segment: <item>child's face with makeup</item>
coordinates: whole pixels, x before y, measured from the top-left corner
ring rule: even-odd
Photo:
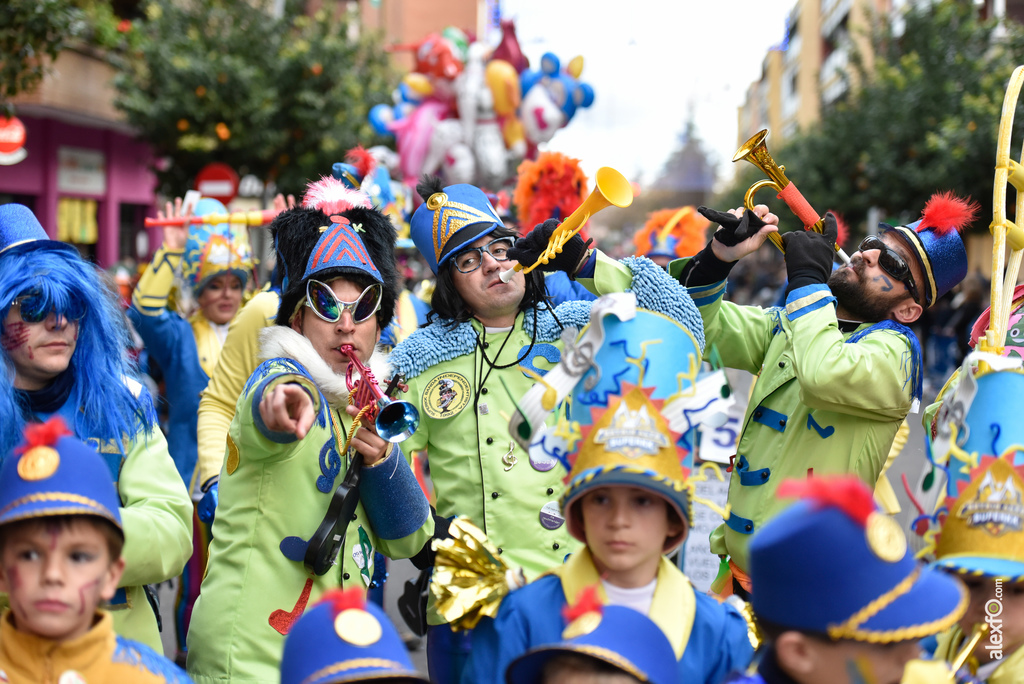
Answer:
[[[100,526],[106,523],[83,516],[64,524],[42,520],[28,524],[15,524],[4,530],[2,548],[0,552],[0,590],[8,593],[15,625],[18,630],[56,641],[67,641],[84,635],[92,626],[96,610],[100,603],[113,597],[123,572],[123,559],[112,560],[107,538]]]

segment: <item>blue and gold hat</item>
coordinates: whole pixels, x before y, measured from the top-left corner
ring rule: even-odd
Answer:
[[[304,613],[292,627],[285,640],[281,668],[281,684],[341,684],[347,682],[384,679],[427,683],[427,679],[417,672],[397,631],[383,611],[374,604],[365,602],[362,591],[357,587],[345,591],[335,590],[325,593],[318,604]]]
[[[833,478],[813,478],[784,481],[777,492],[780,497],[798,497],[798,501],[763,526],[750,542],[750,574],[752,585],[752,606],[757,618],[783,628],[826,635],[831,639],[886,643],[915,640],[938,633],[953,625],[967,608],[968,593],[959,580],[915,562],[899,524],[876,507],[871,490],[855,476]],[[828,601],[808,601],[806,597],[827,595]]]
[[[952,193],[937,193],[926,203],[921,219],[906,226],[893,227],[880,223],[880,227],[900,237],[909,247],[922,272],[924,282],[916,285],[924,300],[919,303],[927,308],[961,281],[967,274],[968,266],[966,250],[959,233],[971,224],[981,206],[976,203],[955,197]]]
[[[595,587],[588,587],[576,604],[564,611],[568,624],[563,633],[563,641],[534,648],[512,661],[506,671],[506,681],[510,684],[531,684],[542,681],[543,668],[551,659],[564,654],[582,655],[612,666],[644,683],[657,684],[670,684],[678,681],[678,667],[673,647],[660,627],[643,614],[630,608],[615,605],[601,606]]]
[[[692,485],[682,461],[692,462],[692,436],[689,430],[674,431],[663,412],[668,401],[695,393],[701,365],[699,343],[685,327],[664,315],[639,308],[632,319],[624,321],[607,315],[602,322],[604,337],[590,368],[572,390],[570,418],[575,429],[579,428],[580,446],[569,458],[571,469],[560,502],[570,533],[579,540],[586,541],[579,519],[570,509],[594,487],[613,485],[641,487],[664,498],[688,525],[692,518]],[[685,532],[666,541],[666,553],[676,548],[685,538]]]
[[[4,462],[0,470],[0,525],[28,519],[70,515],[88,515],[100,517],[112,523],[121,531],[122,525],[119,511],[121,503],[115,490],[108,467],[96,450],[72,436],[59,416],[43,424],[28,424],[24,430],[25,440]]]
[[[410,232],[412,239],[434,273],[457,251],[504,225],[485,193],[477,187],[466,184],[456,184],[435,191],[424,197],[425,201],[414,213],[410,223]],[[417,190],[424,193],[419,186]]]
[[[21,204],[11,203],[0,205],[0,254],[24,252],[39,249],[61,250],[78,255],[77,249],[72,245],[59,241],[50,239],[31,209]]]
[[[252,253],[246,225],[192,223],[190,227],[181,266],[183,276],[192,288],[193,293],[198,295],[213,277],[226,273],[238,276],[244,288],[253,267]],[[194,215],[198,217],[210,214],[228,214],[227,209],[220,201],[210,198],[201,198],[196,204]]]

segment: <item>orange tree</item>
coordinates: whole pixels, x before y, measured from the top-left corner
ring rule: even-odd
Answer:
[[[284,192],[300,192],[308,179],[320,177],[352,146],[376,142],[366,117],[370,107],[387,99],[395,81],[378,35],[351,30],[348,15],[321,9],[309,16],[302,11],[306,3],[289,0],[280,19],[271,14],[271,3],[247,0],[152,0],[145,8],[146,17],[134,26],[139,35],[138,48],[126,56],[116,83],[119,93],[116,104],[162,162],[156,168],[162,193],[182,194],[201,167],[211,161],[225,162],[239,172],[275,182]]]

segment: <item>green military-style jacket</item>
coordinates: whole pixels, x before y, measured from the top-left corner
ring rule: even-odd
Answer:
[[[521,365],[542,374],[558,363],[563,345],[559,337],[563,326],[581,328],[589,322],[591,302],[572,301],[558,306],[553,315],[546,310],[520,312],[511,330],[486,331],[477,320],[455,325],[439,320],[417,331],[393,349],[391,361],[409,384],[408,399],[420,409],[421,427],[403,446],[407,450],[426,449],[435,490],[437,512],[444,517],[465,516],[482,528],[510,565],[522,567],[530,580],[562,563],[566,555],[580,548],[561,519],[558,500],[564,489],[565,469],[553,460],[531,463],[529,454],[511,439],[508,425],[517,401],[537,382]],[[701,341],[700,318],[685,291],[676,280],[645,258],[632,258],[617,262],[599,253],[593,276],[579,281],[597,295],[634,290],[639,307],[659,311],[685,323]]]
[[[785,479],[853,473],[874,488],[899,426],[911,408],[920,371],[920,352],[912,331],[891,321],[860,325],[850,332],[841,332],[835,310],[835,299],[826,285],[806,286],[790,293],[785,307],[764,309],[724,302],[725,281],[688,289],[704,320],[707,355],[714,346],[725,366],[758,374],[742,424],[729,490],[730,518],[710,535],[712,553],[729,555],[742,571],[749,570],[748,545],[751,535],[789,502],[777,498],[776,489]],[[672,263],[670,271],[677,274],[684,261]]]
[[[261,334],[261,355],[271,358],[259,366],[244,387],[230,425],[225,460],[219,479],[220,499],[215,520],[208,567],[193,614],[188,635],[188,673],[198,683],[223,682],[277,684],[284,637],[293,622],[328,589],[356,587],[367,589],[372,577],[375,550],[395,559],[416,554],[433,535],[433,522],[426,499],[400,448],[395,445],[381,462],[363,468],[359,488],[360,501],[349,527],[336,566],[320,577],[306,571],[303,561],[307,541],[322,522],[335,489],[347,472],[348,458],[339,453],[352,421],[345,411],[347,396],[343,376],[335,375],[304,337],[288,328],[273,325]],[[316,417],[307,435],[299,441],[294,435],[270,430],[260,418],[259,403],[265,394],[285,382],[303,387],[313,400]],[[369,364],[381,380],[388,377],[388,368],[378,352]]]

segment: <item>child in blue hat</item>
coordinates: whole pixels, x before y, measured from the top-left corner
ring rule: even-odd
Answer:
[[[798,501],[766,524],[751,540],[750,549],[753,611],[767,646],[755,673],[739,680],[753,684],[853,684],[857,683],[898,684],[908,663],[920,654],[919,639],[934,635],[955,624],[966,608],[968,595],[960,581],[915,562],[899,525],[876,507],[870,490],[859,479],[849,476],[785,481],[779,488],[779,497],[798,497]]]
[[[58,681],[62,684],[92,682],[145,683],[190,681],[181,670],[146,646],[115,635],[111,615],[99,609],[101,602],[112,600],[126,566],[121,554],[124,541],[119,501],[105,464],[95,450],[71,436],[60,417],[43,424],[30,424],[25,430],[25,441],[0,468],[0,589],[8,594],[10,606],[0,619],[0,681],[14,684]]]
[[[326,592],[317,605],[310,609],[296,622],[285,641],[281,669],[281,684],[354,684],[384,679],[401,684],[428,684],[429,680],[418,673],[410,659],[407,649],[394,626],[381,608],[365,601],[363,592],[354,587],[343,591],[337,589]]]

